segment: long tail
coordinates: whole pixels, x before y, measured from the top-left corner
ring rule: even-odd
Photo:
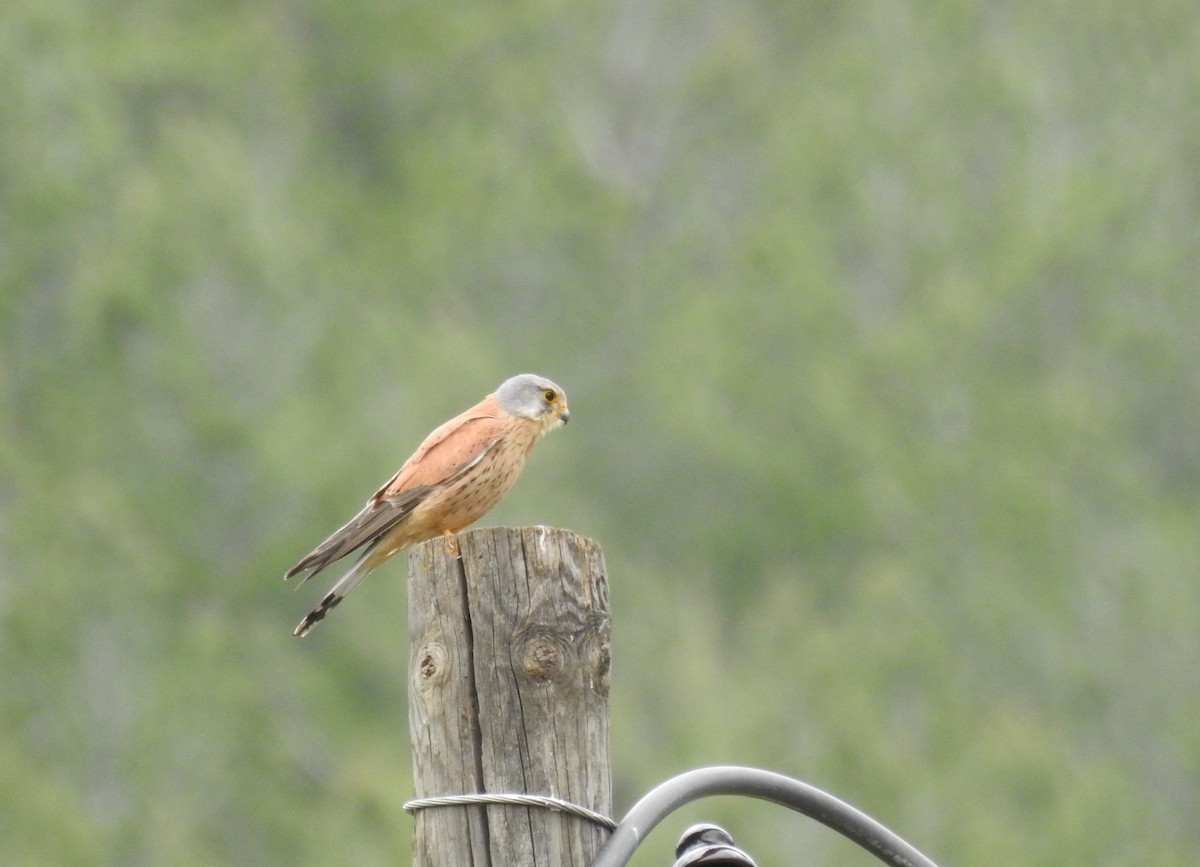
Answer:
[[[373,543],[363,551],[351,569],[340,578],[320,602],[297,626],[294,631],[294,636],[301,637],[306,635],[364,579],[381,562],[376,558],[371,557],[377,543]]]

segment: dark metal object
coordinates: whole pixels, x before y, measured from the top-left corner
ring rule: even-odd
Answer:
[[[673,867],[692,867],[692,865],[704,865],[704,867],[757,867],[752,858],[734,845],[732,837],[723,829],[716,825],[704,823],[691,826],[682,835],[676,849],[676,861]]]

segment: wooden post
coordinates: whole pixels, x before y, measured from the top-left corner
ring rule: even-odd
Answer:
[[[556,797],[610,817],[611,807],[608,705],[611,625],[603,554],[597,542],[559,528],[483,528],[458,534],[455,542],[436,538],[412,549],[409,560],[410,683],[409,706],[416,797],[470,794],[524,794]],[[507,864],[587,867],[610,833],[589,820],[540,807],[472,805],[423,808],[416,812],[413,867],[502,867]]]

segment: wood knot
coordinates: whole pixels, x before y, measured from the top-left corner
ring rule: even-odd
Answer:
[[[567,649],[556,636],[544,633],[539,633],[526,637],[523,645],[520,666],[522,672],[526,677],[536,680],[548,680],[556,678],[563,672],[566,663]]]
[[[414,679],[418,688],[425,689],[445,681],[448,677],[447,668],[447,655],[445,647],[441,644],[436,642],[428,642],[420,647],[418,653],[414,655]]]
[[[600,641],[597,656],[597,672],[601,677],[606,678],[610,674],[611,668],[611,649],[609,641]]]

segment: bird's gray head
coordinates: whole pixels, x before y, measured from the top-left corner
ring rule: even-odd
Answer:
[[[506,380],[495,392],[496,399],[504,410],[514,415],[541,421],[543,425],[543,433],[560,426],[569,420],[569,411],[565,393],[555,382],[535,374],[521,374]]]

